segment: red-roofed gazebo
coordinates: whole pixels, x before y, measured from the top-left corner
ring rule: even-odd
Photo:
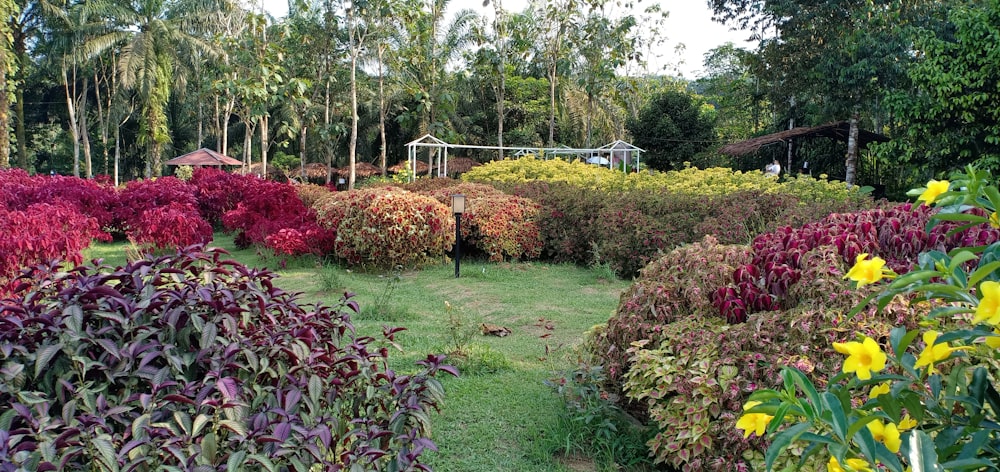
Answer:
[[[242,165],[241,161],[206,148],[202,148],[166,161],[166,165],[212,166],[233,165],[237,166]]]

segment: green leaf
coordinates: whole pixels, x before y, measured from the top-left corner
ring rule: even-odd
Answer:
[[[240,436],[246,437],[247,433],[246,426],[241,422],[236,421],[232,420],[222,420],[218,422],[219,426],[230,430],[236,434]]]
[[[61,343],[50,345],[46,345],[39,348],[36,353],[34,377],[37,379],[48,366],[49,362],[63,349],[63,344]]]
[[[780,432],[773,437],[771,443],[766,452],[765,457],[765,465],[767,470],[771,469],[774,462],[786,448],[802,434],[806,432],[811,426],[809,423],[798,423]]]
[[[821,405],[830,415],[829,421],[833,431],[841,441],[847,441],[847,436],[848,426],[847,421],[841,401],[837,396],[830,392],[823,392],[821,396]]]
[[[243,470],[243,466],[245,462],[247,455],[246,451],[236,451],[230,455],[227,461],[227,472],[237,472]]]
[[[895,357],[899,358],[902,354],[909,347],[912,342],[919,334],[918,330],[907,331],[904,327],[896,327],[891,330],[890,335],[890,345],[893,350]]]
[[[914,430],[909,432],[904,438],[903,445],[901,451],[912,470],[916,471],[935,472],[944,472],[944,470],[938,462],[938,457],[932,440],[926,433],[920,430]]]
[[[201,445],[202,455],[208,460],[209,464],[214,464],[217,458],[218,448],[216,436],[213,432],[209,432],[202,438]]]
[[[982,280],[989,276],[993,275],[996,271],[1000,270],[1000,261],[993,261],[978,268],[970,275],[968,285],[971,286],[975,286]]]
[[[805,394],[810,405],[817,407],[820,405],[820,397],[811,381],[800,371],[793,367],[785,367],[784,370],[790,372],[789,374],[794,382],[803,392]],[[814,420],[814,417],[807,415],[807,418],[810,422]]]
[[[948,268],[949,272],[953,273],[958,269],[960,265],[972,260],[976,260],[977,256],[971,252],[967,250],[962,250],[953,255]]]

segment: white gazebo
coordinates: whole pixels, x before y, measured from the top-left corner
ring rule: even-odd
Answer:
[[[448,175],[448,154],[450,149],[472,149],[502,151],[513,151],[516,157],[532,154],[536,156],[555,156],[564,155],[587,156],[587,162],[596,159],[602,166],[606,165],[609,169],[613,169],[620,164],[623,171],[627,170],[626,164],[632,164],[634,169],[638,169],[640,161],[640,153],[646,151],[620,139],[599,148],[570,148],[565,146],[553,147],[510,147],[450,144],[431,135],[427,134],[406,144],[411,182],[416,176],[416,167],[418,148],[428,148],[428,175],[436,174],[433,169],[437,169],[436,177],[443,177]]]
[[[645,152],[645,150],[621,140],[617,140],[599,148],[598,156],[607,159],[606,165],[612,169],[620,165],[622,170],[626,171],[626,164],[630,165],[634,169],[638,169],[640,161],[640,153]]]

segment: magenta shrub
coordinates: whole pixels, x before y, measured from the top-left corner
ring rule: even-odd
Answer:
[[[196,188],[174,177],[160,177],[162,178],[130,181],[119,194],[118,203],[113,211],[115,229],[125,234],[136,230],[141,223],[142,214],[151,209],[175,203],[194,208],[198,208],[198,202],[195,194]]]
[[[203,219],[195,207],[187,204],[176,202],[172,202],[166,205],[151,208],[143,212],[127,232],[128,239],[141,248],[158,250],[167,249],[176,249],[196,244],[206,244],[213,240],[213,231],[211,225]]]
[[[96,219],[84,215],[75,207],[60,200],[54,203],[38,203],[30,205],[25,210],[7,210],[0,208],[0,290],[0,295],[4,292],[8,282],[23,268],[57,259],[65,260],[78,265],[82,260],[81,251],[90,245],[93,238],[109,240],[109,236],[100,230]]]
[[[222,218],[225,213],[236,208],[237,204],[244,199],[246,189],[261,179],[255,176],[230,173],[214,168],[199,168],[194,170],[192,177],[187,183],[196,189],[196,196],[199,210],[204,219],[210,222],[213,226],[220,227],[222,223]]]
[[[294,247],[300,250],[304,248],[309,249],[303,253],[328,254],[333,253],[334,234],[327,229],[318,226],[314,211],[303,204],[293,185],[244,176],[246,185],[243,189],[243,196],[233,209],[224,214],[222,220],[227,230],[236,232],[236,244],[246,247],[252,244],[268,246],[272,249],[285,254]],[[280,243],[280,247],[269,246],[268,237],[286,229],[295,230],[295,233],[286,231],[284,235],[271,238],[276,244]],[[289,237],[297,233],[305,244],[288,245]]]

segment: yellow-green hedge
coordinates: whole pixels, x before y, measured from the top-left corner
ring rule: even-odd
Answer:
[[[742,191],[755,191],[791,194],[806,202],[849,199],[859,195],[859,187],[848,189],[843,182],[829,181],[822,174],[819,179],[807,176],[801,176],[780,180],[766,176],[760,171],[742,172],[726,168],[701,169],[690,167],[678,171],[627,173],[577,161],[570,162],[559,159],[541,160],[530,156],[515,160],[507,159],[491,162],[473,169],[463,175],[463,180],[472,182],[513,183],[532,181],[564,182],[579,187],[612,192],[641,189],[662,190],[678,193],[702,195],[724,195]]]

